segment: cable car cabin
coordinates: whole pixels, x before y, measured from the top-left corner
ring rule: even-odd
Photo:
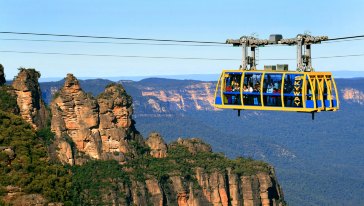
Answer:
[[[305,112],[335,111],[339,109],[339,105],[338,94],[335,82],[331,72],[307,72],[285,71],[277,71],[273,70],[269,71],[249,70],[251,71],[241,70],[224,70],[221,75],[216,87],[215,94],[215,107],[224,109],[247,110],[267,110],[282,111]]]
[[[306,34],[299,34],[294,38],[283,39],[282,35],[278,34],[273,34],[267,39],[260,39],[250,36],[243,36],[238,39],[229,39],[225,42],[242,48],[242,61],[239,70],[224,70],[221,75],[216,87],[215,94],[215,101],[214,106],[223,109],[233,109],[238,110],[238,116],[241,110],[265,110],[282,111],[305,112],[311,113],[314,120],[314,113],[324,111],[335,111],[339,109],[339,103],[338,94],[335,82],[331,72],[315,72],[312,66],[311,49],[311,44],[319,44],[323,41],[327,40],[328,36],[313,36]],[[297,64],[296,71],[288,71],[288,65],[277,64],[277,66],[265,66],[264,70],[256,70],[257,63],[256,56],[256,52],[259,47],[263,47],[266,45],[297,45]],[[250,49],[250,55],[248,54]]]

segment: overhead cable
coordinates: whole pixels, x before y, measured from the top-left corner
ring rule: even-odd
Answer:
[[[120,37],[102,36],[84,35],[64,34],[44,33],[23,32],[4,31],[0,31],[0,34],[8,34],[25,35],[42,36],[63,37],[87,38],[100,39],[106,39],[121,40],[125,40],[146,41],[150,41],[167,42],[188,43],[209,44],[225,44],[225,42],[202,41],[184,40],[161,39],[149,38],[145,38],[125,37]]]
[[[144,43],[138,42],[119,42],[99,41],[87,41],[67,40],[58,40],[38,39],[33,39],[15,38],[0,38],[0,40],[11,41],[19,41],[38,42],[47,42],[66,43],[75,43],[94,44],[110,44],[129,45],[147,45],[166,46],[185,46],[204,47],[228,47],[228,45],[223,45],[203,44],[192,44],[172,43],[150,43],[142,42]]]
[[[0,50],[0,53],[8,53],[29,54],[51,55],[79,56],[101,57],[107,57],[128,58],[136,58],[157,59],[167,59],[188,60],[200,60],[221,61],[237,61],[241,59],[231,58],[218,58],[196,57],[184,57],[162,56],[154,56],[132,55],[126,55],[104,54],[97,54],[77,53],[73,53],[51,52],[47,52],[27,51],[5,50]],[[364,56],[364,54],[351,54],[347,55],[326,56],[318,57],[314,57],[311,59],[325,59],[334,58],[355,57]],[[262,61],[292,61],[297,59],[289,58],[284,59],[280,58],[269,58],[267,59],[259,59]]]

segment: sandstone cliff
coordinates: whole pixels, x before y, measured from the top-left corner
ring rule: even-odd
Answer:
[[[71,74],[67,74],[64,85],[51,103],[52,121],[51,126],[52,130],[56,135],[56,143],[59,149],[58,156],[62,162],[72,164],[81,164],[86,158],[101,159],[115,159],[121,162],[125,162],[125,153],[131,152],[128,141],[142,139],[134,128],[131,116],[133,112],[132,106],[132,100],[120,84],[111,84],[96,98],[82,90],[77,79]]]
[[[285,205],[283,194],[277,182],[273,168],[263,163],[257,165],[255,161],[239,160],[229,160],[222,156],[211,153],[209,146],[198,139],[185,139],[174,142],[169,145],[166,157],[160,158],[146,157],[132,160],[123,166],[123,170],[126,170],[129,178],[128,181],[122,181],[116,182],[115,179],[110,182],[113,186],[104,192],[105,195],[101,199],[97,197],[89,197],[88,201],[96,203],[101,202],[116,205],[156,205],[161,206],[168,205],[191,206],[238,206],[242,205],[247,206],[255,205],[272,206]],[[153,134],[152,138],[160,142],[157,134]],[[91,191],[87,190],[80,193],[82,197]]]
[[[341,90],[342,96],[344,101],[346,101],[352,103],[356,103],[362,105],[364,104],[364,93],[361,91],[357,89],[353,88],[345,88]]]
[[[134,98],[134,106],[139,115],[167,115],[172,112],[185,111],[195,111],[218,110],[213,107],[214,97],[214,92],[216,85],[214,82],[191,81],[187,80],[184,81],[180,80],[170,80],[164,79],[152,78],[150,79],[146,79],[139,82],[121,81],[125,86],[127,88],[134,91],[136,94]]]
[[[34,129],[37,129],[45,127],[47,123],[48,115],[49,115],[44,103],[41,97],[41,93],[38,81],[40,77],[40,73],[33,69],[27,69],[21,68],[19,74],[15,78],[12,84],[13,87],[17,96],[17,103],[20,110],[20,114],[23,118],[25,120],[30,124],[31,124]]]

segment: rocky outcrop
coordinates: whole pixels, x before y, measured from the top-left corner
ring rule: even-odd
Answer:
[[[252,175],[238,173],[234,168],[228,168],[221,170],[216,170],[210,171],[200,167],[194,168],[194,175],[189,178],[178,173],[172,173],[160,179],[150,176],[143,182],[133,181],[129,193],[130,204],[141,205],[157,205],[202,206],[210,205],[213,206],[238,206],[242,205],[247,206],[255,205],[270,206],[276,206],[285,205],[283,194],[277,181],[272,167],[265,171],[259,171]],[[196,139],[184,139],[170,145],[171,146],[182,145],[190,151],[198,151],[202,148],[206,149],[204,143]],[[191,156],[195,155],[191,153]]]
[[[132,125],[132,119],[131,117],[133,113],[132,103],[132,99],[125,91],[123,87],[119,84],[112,84],[107,86],[104,92],[100,94],[97,100],[99,108],[99,118],[100,122],[98,126],[102,142],[102,151],[104,152],[111,153],[115,152],[124,154],[130,152],[128,148],[128,141],[134,139],[134,134],[136,131]]]
[[[29,205],[41,206],[46,205],[47,201],[44,197],[38,194],[27,194],[24,192],[23,192],[21,188],[13,186],[7,186],[5,189],[6,194],[5,195],[3,198],[3,201],[12,205],[17,206],[31,206]]]
[[[27,69],[21,68],[19,74],[14,79],[12,85],[14,89],[17,96],[17,104],[20,110],[20,114],[24,120],[31,124],[34,129],[39,129],[45,127],[47,123],[47,119],[49,114],[41,97],[41,93],[38,81],[40,77],[40,73],[33,69]]]
[[[62,162],[72,164],[81,164],[84,158],[103,159],[115,159],[120,162],[124,162],[126,153],[131,152],[129,146],[128,141],[142,139],[133,126],[131,116],[133,112],[132,105],[132,100],[120,84],[112,84],[106,87],[105,91],[99,95],[97,99],[82,90],[78,81],[72,74],[67,74],[63,88],[56,94],[54,99],[51,103],[52,120],[51,129],[56,135],[56,143],[58,146],[58,156]]]
[[[5,166],[10,166],[13,159],[14,160],[16,156],[14,149],[14,148],[7,146],[8,147],[4,146],[0,146],[0,154],[2,158],[0,160],[0,165]]]
[[[198,152],[212,152],[212,150],[211,146],[203,142],[201,139],[197,138],[192,138],[188,139],[178,138],[177,143],[186,147],[192,154],[196,154]]]
[[[24,192],[21,188],[14,186],[6,186],[4,192],[5,194],[2,199],[4,203],[15,206],[46,206],[44,205],[53,206],[62,206],[65,204],[61,203],[50,202],[40,194],[28,194]]]
[[[146,145],[148,145],[150,149],[150,155],[156,158],[163,158],[167,156],[167,146],[163,139],[162,138],[158,133],[151,133],[147,139],[146,140]]]
[[[0,63],[0,86],[4,85],[6,81],[5,78],[4,68]]]

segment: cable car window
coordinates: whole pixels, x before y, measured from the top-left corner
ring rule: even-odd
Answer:
[[[243,95],[244,106],[245,105],[258,106],[262,106],[261,101],[260,95],[261,93],[260,88],[261,90],[261,84],[262,74],[260,73],[250,73],[246,72],[244,76]]]
[[[328,90],[326,82],[327,81],[323,81],[323,99],[326,100],[328,99]]]
[[[225,78],[225,82],[223,90],[224,98],[224,104],[231,105],[241,105],[240,90],[240,85],[242,73],[240,72],[233,72],[231,73],[226,73]]]
[[[323,75],[317,75],[317,82],[316,95],[317,93],[316,98],[318,107],[322,107],[323,109],[324,105],[324,94],[323,96],[324,92],[323,92],[324,90],[324,86],[323,81],[324,83]]]
[[[282,74],[277,74],[271,73],[273,74],[268,73],[264,75],[263,90],[263,97],[264,105],[267,106],[282,106],[281,101],[281,90],[282,78]]]

